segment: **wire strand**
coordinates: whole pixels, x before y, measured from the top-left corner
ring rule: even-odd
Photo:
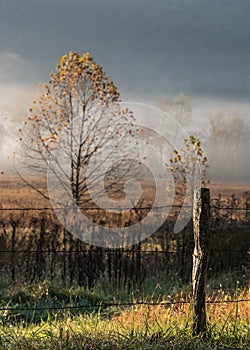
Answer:
[[[94,305],[77,305],[55,306],[27,308],[17,307],[0,307],[0,311],[37,311],[56,310],[60,310],[81,309],[89,309],[113,307],[132,306],[138,306],[142,305],[151,306],[159,306],[188,304],[192,304],[194,302],[192,301],[173,301],[151,302],[145,302],[141,301],[143,302],[138,302],[116,303],[102,303]],[[250,302],[250,299],[239,299],[237,300],[222,300],[206,301],[207,304],[214,304],[231,303],[235,303]]]
[[[45,211],[64,210],[68,209],[70,210],[74,210],[74,208],[70,207],[58,207],[54,208],[50,207],[42,207],[38,208],[32,207],[16,207],[10,208],[0,207],[0,211]],[[131,210],[155,210],[167,208],[185,208],[190,209],[194,207],[191,205],[165,205],[163,206],[159,206],[153,207],[155,206],[133,207],[129,207],[119,208],[119,210],[124,210],[122,211]],[[237,211],[250,211],[250,207],[220,207],[222,206],[211,205],[210,207],[211,209]],[[86,211],[96,210],[97,211],[117,210],[117,207],[99,208],[101,207],[87,207],[83,208],[80,208],[81,210]]]

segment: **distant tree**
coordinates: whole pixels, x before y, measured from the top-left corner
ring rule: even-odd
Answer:
[[[133,133],[133,115],[128,109],[122,108],[119,103],[120,96],[116,86],[104,72],[102,67],[96,63],[88,53],[82,54],[72,52],[61,57],[55,72],[50,72],[50,82],[45,87],[45,92],[37,99],[33,103],[29,111],[29,115],[20,131],[20,139],[22,146],[22,160],[26,160],[24,168],[30,173],[40,175],[46,172],[52,159],[58,168],[62,167],[54,151],[59,151],[66,165],[70,170],[68,174],[64,174],[70,184],[74,199],[80,205],[86,202],[89,198],[89,191],[90,185],[88,181],[91,179],[91,187],[95,186],[103,175],[111,179],[115,177],[117,182],[131,170],[118,152],[122,147],[124,152],[127,146],[123,142],[125,138]],[[112,165],[109,169],[105,168],[106,160],[112,158]],[[112,187],[112,183],[106,181],[107,189]],[[89,176],[87,172],[91,162],[92,167]],[[47,196],[46,192],[42,192],[43,196]],[[34,188],[39,191],[38,187]]]
[[[231,179],[235,178],[236,179],[243,176],[249,168],[249,159],[248,155],[250,126],[248,122],[239,114],[235,113],[227,115],[222,112],[218,112],[209,118],[209,130],[207,140],[207,148],[211,164],[212,174],[218,178]]]
[[[163,98],[159,99],[158,104],[161,109],[166,112],[183,127],[185,127],[188,125],[192,118],[192,104],[189,98],[183,93],[179,93],[175,98]],[[176,135],[178,134],[179,128],[177,124],[176,126],[176,130],[172,130],[175,134]]]

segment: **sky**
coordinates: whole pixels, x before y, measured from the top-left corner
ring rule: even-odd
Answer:
[[[249,38],[250,28],[250,0],[107,0],[103,1],[97,0],[0,0],[0,104],[10,101],[15,93],[24,86],[40,81],[47,81],[49,71],[53,70],[60,56],[70,51],[89,52],[94,58],[115,81],[124,99],[141,100],[154,100],[160,96],[169,96],[183,92],[195,100],[205,101],[214,100],[227,101],[229,105],[248,104],[250,92],[250,42]]]
[[[13,103],[16,97],[27,87],[39,81],[49,82],[49,72],[54,69],[60,57],[71,50],[81,53],[88,52],[94,57],[95,61],[103,66],[105,71],[117,85],[123,101],[145,102],[156,105],[159,98],[175,96],[182,92],[190,97],[193,104],[194,118],[197,127],[205,129],[205,123],[211,114],[217,111],[238,112],[250,121],[250,42],[249,38],[250,28],[250,0],[98,0],[0,0],[0,106]]]

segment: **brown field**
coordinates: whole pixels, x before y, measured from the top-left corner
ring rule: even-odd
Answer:
[[[16,176],[9,176],[1,175],[0,180],[0,206],[6,208],[19,207],[17,206],[26,207],[24,206],[46,207],[50,206],[50,202],[43,197],[37,192],[33,189],[24,183],[20,177]],[[244,195],[250,196],[250,184],[244,183],[226,183],[216,182],[209,185],[211,193],[211,199],[216,198],[220,193],[223,198],[228,198],[234,194],[238,197]],[[144,193],[143,198],[145,206],[148,205],[152,198],[153,187],[152,183],[145,184],[145,180],[143,185]],[[29,179],[29,181],[40,189],[46,189],[46,182],[42,180],[36,179],[33,180]]]
[[[0,180],[0,208],[8,209],[17,208],[51,208],[50,200],[45,198],[31,187],[26,184],[19,176],[11,176],[1,175]],[[139,221],[148,214],[154,200],[155,191],[153,182],[146,183],[145,180],[141,183],[142,189],[142,193],[141,198],[137,207],[147,209],[140,209],[140,211],[128,210],[119,214],[112,212],[106,212],[102,210],[89,210],[89,208],[97,208],[92,202],[86,202],[85,214],[93,221],[100,223],[104,226],[113,227],[135,223]],[[209,185],[211,193],[211,203],[223,207],[233,207],[231,206],[246,208],[250,201],[250,184],[230,183],[212,183]],[[28,178],[29,182],[44,193],[46,193],[46,180],[34,178]],[[115,184],[115,188],[111,196],[119,202],[119,198],[123,200],[123,184]],[[244,210],[231,213],[231,219],[239,219],[248,217],[248,213]],[[174,205],[182,205],[183,198],[177,190],[178,195],[175,194],[174,201]],[[175,218],[179,211],[179,208],[172,208],[168,218]],[[8,215],[8,211],[1,211],[1,217]],[[39,217],[39,212],[32,211],[33,216]],[[13,212],[13,216],[20,215],[19,210]],[[160,210],[157,215],[162,215]],[[25,214],[26,218],[29,214],[28,212]],[[151,220],[157,220],[156,216]],[[166,188],[166,195],[168,193]],[[54,212],[52,210],[50,214]]]

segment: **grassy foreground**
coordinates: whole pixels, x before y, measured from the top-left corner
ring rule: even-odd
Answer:
[[[216,302],[208,305],[208,330],[206,338],[192,337],[192,310],[189,304],[162,305],[164,301],[184,301],[190,299],[190,295],[183,293],[175,293],[175,295],[152,295],[145,300],[149,302],[155,302],[157,297],[158,305],[108,306],[95,308],[96,305],[117,301],[114,296],[107,296],[80,288],[68,290],[62,288],[37,285],[25,289],[13,290],[2,289],[1,296],[1,308],[9,307],[12,311],[0,310],[0,349],[42,350],[63,349],[67,350],[80,349],[104,349],[108,350],[119,349],[181,349],[207,349],[211,350],[220,349],[239,349],[250,350],[250,302],[226,303],[226,301],[246,299],[250,299],[250,291],[245,289],[234,294],[228,294],[222,290],[216,293],[208,293],[208,301]],[[93,305],[93,309],[87,312],[82,309],[72,309],[43,311],[44,307],[68,306],[68,305]],[[41,311],[26,311],[25,309],[35,307]],[[223,299],[224,303],[215,303]],[[129,301],[125,300],[123,295],[122,302]]]

